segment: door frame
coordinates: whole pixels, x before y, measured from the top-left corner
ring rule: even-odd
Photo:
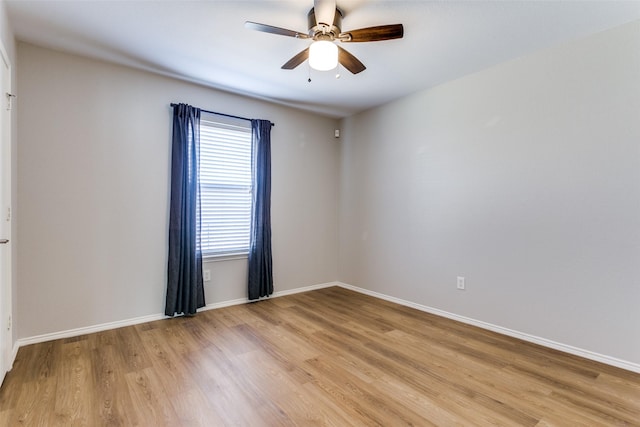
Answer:
[[[11,130],[12,122],[12,114],[10,110],[11,96],[11,76],[12,68],[10,59],[1,40],[0,41],[0,100],[0,143],[1,157],[0,174],[1,196],[4,200],[0,199],[0,220],[3,224],[1,239],[9,239],[9,243],[0,245],[0,371],[0,385],[6,374],[12,368],[13,360],[12,307],[12,251],[13,245],[11,233],[12,229],[11,217],[12,187],[12,134]]]

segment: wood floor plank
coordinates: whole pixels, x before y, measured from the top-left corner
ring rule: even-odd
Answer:
[[[126,383],[123,370],[116,351],[113,345],[106,345],[99,348],[92,348],[90,352],[93,380],[95,386],[96,404],[100,425],[107,426],[125,426],[133,423],[128,419],[127,414],[131,412],[131,400]]]
[[[640,375],[354,292],[336,286],[300,294],[202,312],[193,317],[174,318],[22,347],[0,390],[0,425],[12,426],[394,426],[405,425],[430,426],[640,426]]]
[[[143,344],[148,349],[147,354],[158,377],[176,414],[180,421],[180,425],[206,425],[206,423],[221,424],[222,421],[211,407],[206,397],[200,388],[194,383],[190,373],[181,367],[182,363],[182,356],[175,352],[171,340],[166,338],[164,329],[152,329],[139,333]]]
[[[359,414],[367,413],[367,418],[372,417],[383,425],[399,424],[404,425],[420,425],[425,424],[426,420],[417,414],[408,406],[401,404],[397,401],[396,396],[384,395],[378,392],[371,383],[362,381],[353,376],[349,375],[348,370],[343,367],[339,363],[335,363],[329,358],[319,357],[305,361],[315,378],[323,378],[335,390],[348,398],[350,406],[356,408]]]
[[[31,381],[21,384],[18,390],[14,389],[19,397],[18,403],[8,418],[7,426],[20,425],[25,425],[47,426],[51,424],[50,421],[51,416],[54,412],[57,381],[58,379],[51,377],[35,381]],[[32,397],[37,395],[37,400]]]
[[[257,425],[260,419],[255,410],[254,402],[234,383],[230,375],[226,361],[223,361],[224,356],[220,350],[210,346],[198,355],[192,355],[185,358],[186,368],[191,375],[195,384],[200,388],[207,400],[210,407],[222,421],[220,425],[230,426]],[[253,408],[250,410],[243,410],[244,406]]]
[[[405,337],[404,342],[403,352],[408,358],[403,364],[415,367],[420,366],[425,358],[430,362],[429,369],[438,374],[440,378],[439,390],[443,391],[456,392],[465,396],[470,396],[487,406],[495,406],[497,411],[505,414],[509,411],[512,421],[516,421],[521,425],[534,425],[543,414],[523,405],[523,401],[532,390],[529,383],[525,383],[523,388],[520,383],[505,383],[502,375],[497,375],[494,367],[484,365],[470,358],[456,358],[451,355],[424,346],[424,341],[411,340]],[[389,337],[392,333],[380,335],[376,340],[378,344],[386,345],[388,349],[392,349],[396,340]],[[550,394],[550,389],[536,388],[539,393]],[[451,360],[456,362],[456,370],[451,370]],[[515,407],[521,407],[527,409],[514,411]],[[397,337],[398,333],[392,336]]]
[[[124,362],[126,372],[136,372],[146,368],[150,367],[150,363],[146,354],[146,349],[142,346],[140,346],[140,340],[135,327],[128,327],[116,329],[116,337],[118,344],[116,348],[119,352],[121,357]]]
[[[225,424],[234,425],[261,425],[265,419],[274,419],[274,425],[285,425],[290,424],[286,415],[281,412],[275,400],[271,399],[272,390],[268,389],[261,390],[255,382],[255,375],[254,371],[245,372],[241,360],[236,356],[229,358],[215,345],[207,348],[203,353],[204,357],[199,356],[191,359],[193,374],[199,377],[199,384],[216,410],[219,415],[226,419]]]
[[[55,403],[53,411],[49,419],[52,425],[80,426],[98,424],[98,414],[92,409],[100,405],[95,405],[96,393],[88,393],[87,390],[96,390],[93,379],[91,361],[91,350],[86,339],[82,340],[63,340],[61,347],[55,395]]]

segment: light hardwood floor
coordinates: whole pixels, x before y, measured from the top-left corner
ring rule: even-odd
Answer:
[[[640,375],[572,356],[336,287],[205,312],[191,318],[170,319],[23,347],[0,392],[0,426],[267,426],[312,425],[451,426],[455,425],[564,426],[640,425]]]

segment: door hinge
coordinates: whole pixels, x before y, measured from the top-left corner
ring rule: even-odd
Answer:
[[[12,110],[13,102],[12,103],[13,98],[17,98],[17,96],[13,94],[7,92],[6,94],[7,100],[7,110],[10,111]]]

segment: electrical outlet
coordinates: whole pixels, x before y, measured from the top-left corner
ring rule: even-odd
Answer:
[[[210,270],[204,270],[203,273],[203,281],[210,281],[211,279]]]
[[[460,290],[465,290],[465,278],[460,276],[458,276],[457,279],[457,289]]]

